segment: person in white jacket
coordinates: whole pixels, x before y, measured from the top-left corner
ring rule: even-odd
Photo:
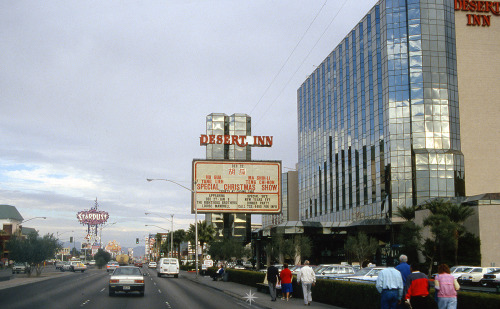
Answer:
[[[303,262],[305,266],[301,268],[300,272],[298,274],[297,279],[298,283],[302,283],[303,294],[304,296],[304,301],[305,305],[310,305],[312,300],[312,294],[311,290],[312,286],[314,286],[316,281],[316,277],[314,272],[313,270],[309,265],[309,261],[307,260]]]

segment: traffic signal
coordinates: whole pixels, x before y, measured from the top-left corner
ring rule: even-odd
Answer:
[[[73,243],[73,237],[70,237],[70,243]]]
[[[139,238],[136,238],[136,244],[139,244]]]

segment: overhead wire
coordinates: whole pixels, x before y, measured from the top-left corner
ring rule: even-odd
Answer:
[[[295,51],[298,47],[308,32],[312,25],[319,15],[325,6],[328,1],[329,0],[326,0],[321,7],[299,40],[281,67],[267,87],[264,92],[250,112],[250,116],[252,113],[260,103],[277,78],[283,70],[286,65]]]
[[[318,39],[300,64],[287,82],[281,90],[276,98],[269,104],[267,108],[260,118],[256,119],[258,120],[253,123],[256,126],[263,118],[266,115],[269,110],[282,94],[296,74],[300,69],[320,41],[328,30],[339,14],[347,2],[349,0],[344,0],[343,4],[341,6],[337,12],[333,17],[330,22],[321,35]]]

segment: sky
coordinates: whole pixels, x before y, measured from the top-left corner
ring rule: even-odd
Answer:
[[[136,238],[144,239],[148,234],[171,229],[170,214],[174,215],[173,229],[186,229],[195,221],[190,209],[191,193],[180,186],[164,181],[147,182],[145,178],[165,178],[190,188],[192,159],[205,159],[205,147],[199,144],[199,136],[205,133],[206,116],[212,113],[244,113],[252,117],[252,135],[273,136],[273,147],[252,149],[252,160],[281,160],[285,171],[295,168],[298,161],[297,120],[297,90],[304,81],[375,4],[376,0],[326,0],[112,1],[48,1],[0,1],[0,203],[17,207],[25,220],[33,219],[22,225],[37,229],[41,235],[52,233],[64,241],[71,236],[81,242],[86,235],[86,227],[77,222],[76,213],[94,207],[96,198],[100,209],[109,213],[108,225],[102,229],[102,242],[116,240],[122,247],[134,247]],[[261,223],[261,215],[252,215],[252,222]]]

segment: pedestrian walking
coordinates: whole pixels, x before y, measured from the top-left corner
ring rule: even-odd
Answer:
[[[419,264],[411,264],[411,270],[412,272],[407,278],[405,289],[405,301],[410,303],[412,309],[437,309],[437,305],[435,301],[429,294],[430,287],[427,276],[419,271]]]
[[[274,266],[274,262],[268,267],[267,272],[267,279],[270,293],[271,297],[271,301],[276,301],[276,286],[280,279],[279,276],[279,269]]]
[[[292,282],[293,275],[292,274],[289,268],[287,263],[286,262],[283,266],[283,270],[281,271],[280,276],[282,292],[283,297],[288,301],[291,293],[293,293]]]
[[[411,274],[410,265],[406,262],[408,262],[408,258],[406,255],[402,254],[399,258],[400,263],[395,267],[401,274],[401,275],[403,282],[403,286],[406,286],[406,281],[407,277]],[[404,304],[404,298],[401,298],[401,302],[398,303],[397,308],[400,309],[405,309],[406,307]]]
[[[309,261],[307,260],[306,260],[297,277],[297,281],[302,284],[303,293],[304,297],[304,301],[305,305],[310,305],[312,301],[312,293],[311,288],[315,285],[316,279],[315,274],[313,270],[309,265]]]
[[[457,292],[460,288],[458,281],[450,274],[450,270],[447,264],[442,264],[438,266],[438,274],[435,279],[435,288],[438,292],[437,295],[438,309],[457,309]]]
[[[378,291],[381,295],[381,309],[396,309],[398,303],[401,303],[404,287],[402,278],[400,272],[393,267],[388,267],[379,272],[376,282],[376,287]]]

